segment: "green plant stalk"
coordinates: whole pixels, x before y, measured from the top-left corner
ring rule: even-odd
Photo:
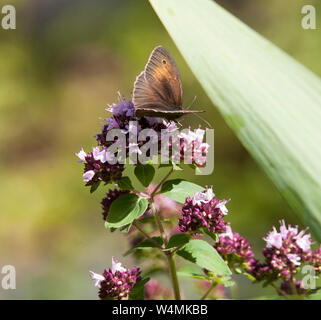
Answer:
[[[181,300],[178,279],[177,275],[175,262],[173,253],[171,253],[167,255],[167,259],[168,261],[171,278],[174,294],[175,299],[177,300]]]
[[[134,221],[132,224],[138,231],[142,233],[145,237],[146,238],[152,242],[157,247],[161,250],[163,250],[163,248],[151,237],[138,225],[137,221]]]
[[[156,223],[160,232],[160,234],[162,238],[165,245],[165,247],[168,243],[168,240],[165,231],[161,222],[160,216],[155,207],[154,203],[152,199],[150,199],[149,202],[151,209],[155,218]]]
[[[134,222],[133,225],[147,238],[157,245],[157,248],[161,250],[166,256],[168,262],[170,275],[175,298],[176,300],[180,300],[180,293],[178,280],[175,262],[174,260],[174,256],[175,252],[164,252],[162,247],[157,243],[146,233],[139,227],[137,223]],[[150,198],[150,205],[157,224],[162,238],[165,245],[165,247],[168,243],[168,241],[158,213],[155,207],[153,202]]]
[[[155,207],[153,199],[155,194],[172,173],[173,171],[173,166],[170,171],[168,173],[155,188],[152,192],[149,201],[154,217],[162,238],[165,246],[169,243],[168,242],[167,236],[163,227],[160,216]],[[175,252],[165,252],[163,251],[167,258],[172,285],[174,293],[174,296],[176,300],[181,300],[178,280],[175,262],[174,257]]]
[[[213,282],[209,289],[207,291],[201,298],[200,300],[205,300],[212,291],[217,285],[218,284],[217,282]]]
[[[162,185],[168,178],[173,172],[174,168],[173,170],[173,166],[170,171],[168,173],[160,182],[155,188],[152,192],[151,194],[151,198],[153,198],[155,194],[160,188]]]

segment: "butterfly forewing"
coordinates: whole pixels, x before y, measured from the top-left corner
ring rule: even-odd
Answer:
[[[145,70],[145,77],[146,81],[150,84],[167,103],[172,106],[177,106],[181,107],[183,103],[183,95],[182,84],[180,74],[177,66],[174,60],[165,48],[158,46],[153,51],[147,63]]]
[[[173,120],[178,118],[185,114],[197,113],[204,111],[186,110],[182,110],[182,100],[183,94],[182,89],[182,85],[179,71],[174,60],[163,46],[157,46],[151,54],[144,71],[137,77],[134,84],[133,101],[135,108],[135,114],[140,117],[143,116],[162,117],[169,120]]]

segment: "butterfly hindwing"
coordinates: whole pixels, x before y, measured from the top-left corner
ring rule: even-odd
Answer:
[[[133,101],[136,111],[136,113],[139,112],[139,109],[154,108],[158,108],[164,111],[169,110],[168,106],[166,105],[166,101],[163,100],[155,90],[145,79],[144,70],[136,79],[134,86],[133,97]]]

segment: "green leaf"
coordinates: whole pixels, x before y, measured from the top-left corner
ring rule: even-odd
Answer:
[[[135,194],[123,194],[112,203],[105,223],[106,227],[112,228],[118,228],[129,224],[139,217],[144,214],[148,206],[148,200],[140,197]]]
[[[183,169],[183,167],[182,169],[180,165],[173,162],[172,163],[172,164],[174,171],[182,171]]]
[[[223,284],[225,287],[229,287],[235,285],[235,282],[232,280],[230,275],[224,276],[218,276],[212,273],[213,272],[208,272],[208,276],[211,282],[215,282]]]
[[[222,8],[213,0],[149,0],[153,7],[175,42],[182,55],[209,97],[248,151],[262,167],[294,210],[299,214],[305,224],[309,225],[317,238],[321,241],[321,203],[320,199],[321,181],[321,150],[320,146],[321,136],[320,124],[321,114],[321,79],[270,42]]]
[[[179,234],[175,234],[170,238],[168,243],[166,247],[166,251],[167,250],[181,246],[189,242],[189,241],[191,237],[192,236],[182,233]]]
[[[254,282],[256,281],[256,278],[254,277],[250,274],[246,272],[241,273],[244,275],[250,280]]]
[[[137,166],[136,166],[134,171],[135,175],[140,182],[141,182],[144,187],[148,187],[151,182],[153,179],[155,174],[155,170],[153,166],[150,164],[144,164]]]
[[[213,247],[206,242],[202,240],[190,240],[183,248],[177,251],[177,254],[185,259],[194,263],[201,267],[213,272],[216,275],[230,275],[231,273],[226,263],[217,252]]]
[[[315,288],[317,289],[313,289],[309,291],[306,298],[309,300],[321,300],[321,294],[320,287]]]
[[[130,254],[136,250],[137,249],[141,249],[156,248],[157,246],[151,240],[147,239],[144,240],[130,249],[126,252],[125,252],[123,256],[126,256]],[[163,241],[161,237],[152,237],[152,239],[160,245],[164,244],[163,243]]]
[[[206,281],[212,281],[202,273],[201,274],[199,268],[194,265],[188,264],[189,265],[184,265],[178,269],[177,275],[181,277],[184,277],[198,279]]]
[[[143,279],[136,283],[132,289],[129,294],[129,300],[144,300],[144,296],[145,284],[150,280],[149,276],[148,278]]]
[[[207,228],[204,228],[202,229],[205,234],[206,234],[214,240],[214,242],[218,242],[219,241],[219,237],[217,233],[213,233],[208,230]]]
[[[126,176],[125,176],[123,177],[122,177],[120,181],[119,180],[118,184],[120,188],[120,189],[125,190],[134,190],[134,186],[133,188],[130,178]]]
[[[124,226],[120,228],[120,231],[123,233],[128,233],[132,225],[131,223],[129,224]]]
[[[167,196],[168,197],[180,203],[184,203],[187,196],[188,197],[193,197],[196,191],[197,192],[204,191],[205,188],[193,183],[186,181],[182,179],[174,179],[172,180],[168,180],[163,184],[160,192]]]
[[[154,216],[150,216],[148,217],[141,218],[140,217],[139,222],[143,224],[151,222],[155,222],[155,218]]]
[[[90,193],[94,193],[97,189],[99,186],[101,182],[102,181],[99,181],[95,183],[91,186],[90,191]]]

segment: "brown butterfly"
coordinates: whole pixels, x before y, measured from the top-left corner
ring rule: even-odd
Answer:
[[[174,60],[166,49],[161,46],[157,46],[152,52],[146,65],[145,70],[140,73],[134,84],[133,97],[133,101],[135,109],[135,115],[139,117],[145,116],[166,118],[168,120],[174,120],[184,115],[205,112],[200,110],[186,110],[182,109],[183,96],[182,83],[178,68]]]

